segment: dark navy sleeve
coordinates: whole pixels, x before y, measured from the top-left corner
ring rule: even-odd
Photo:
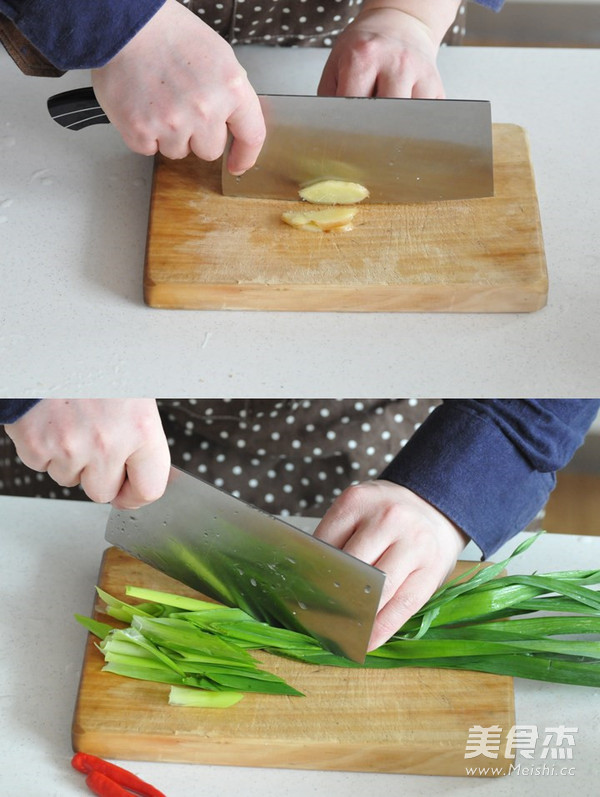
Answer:
[[[504,4],[505,0],[474,0],[478,4],[489,8],[495,11],[500,11],[500,10]]]
[[[555,472],[566,465],[582,442],[600,407],[600,400],[554,400],[492,400],[448,400],[435,409],[380,477],[403,485],[429,502],[465,531],[487,557],[518,532],[523,530],[545,504],[556,481]]]
[[[81,0],[0,0],[0,12],[13,22],[19,30],[53,65],[62,70],[93,68],[105,65],[140,30],[159,9],[166,0],[96,0],[85,2]]]
[[[0,399],[0,424],[7,424],[15,422],[40,401],[40,399]]]

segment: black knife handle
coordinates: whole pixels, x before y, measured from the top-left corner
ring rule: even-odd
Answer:
[[[70,90],[50,97],[47,102],[48,110],[52,118],[59,124],[67,129],[78,130],[94,124],[111,123],[99,104],[92,87]]]

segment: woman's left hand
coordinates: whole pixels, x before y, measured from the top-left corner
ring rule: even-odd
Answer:
[[[386,578],[377,616],[369,645],[370,651],[386,642],[414,613],[418,611],[453,569],[460,553],[468,541],[468,536],[436,508],[405,487],[385,480],[375,480],[350,487],[336,499],[317,527],[315,536],[384,571]]]
[[[376,8],[365,10],[341,33],[333,47],[323,72],[318,88],[318,95],[326,96],[396,97],[411,98],[445,98],[444,89],[436,63],[438,45],[426,24],[412,15],[394,8]]]

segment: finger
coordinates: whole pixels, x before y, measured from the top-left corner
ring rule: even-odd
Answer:
[[[182,159],[190,153],[190,141],[191,135],[187,128],[175,128],[169,131],[160,131],[158,135],[158,151],[167,158],[174,160]]]
[[[349,69],[348,67],[339,70],[337,81],[336,96],[357,97],[370,97],[375,96],[377,76],[375,70],[368,68],[362,68],[358,65],[352,65]]]
[[[82,467],[77,463],[58,460],[51,460],[48,464],[46,470],[49,476],[59,485],[63,487],[76,487],[80,482]]]
[[[411,573],[393,597],[378,614],[368,646],[368,650],[373,650],[382,645],[401,628],[407,620],[421,608],[437,588],[440,580],[436,574],[429,570],[421,569]]]
[[[32,470],[39,472],[47,472],[50,461],[46,453],[27,446],[22,443],[17,444],[14,440],[16,452],[19,458],[24,465]],[[10,438],[7,426],[5,426],[5,430]]]
[[[414,534],[413,522],[408,521],[405,508],[397,503],[382,504],[378,489],[366,490],[369,484],[355,488],[353,497],[355,505],[351,508],[357,518],[354,531],[343,546],[344,551],[389,573],[399,573],[393,585],[395,590],[417,563],[418,557],[423,555],[420,537]],[[388,579],[387,590],[391,588],[392,582]]]
[[[252,92],[250,99],[246,104],[236,109],[226,122],[233,139],[227,161],[227,167],[230,173],[234,175],[242,174],[254,165],[262,148],[266,135],[266,129],[265,122],[258,97]]]
[[[412,98],[415,82],[412,70],[406,69],[401,70],[390,70],[380,73],[377,77],[377,84],[375,89],[374,96],[380,97],[397,98]]]
[[[336,69],[328,63],[325,67],[318,85],[317,92],[318,96],[324,96],[335,97],[337,93],[337,76]]]
[[[88,497],[93,501],[97,503],[111,503],[119,493],[126,478],[126,473],[124,464],[115,463],[97,463],[91,464],[84,468],[81,474],[80,482],[82,488]]]
[[[422,568],[424,560],[417,537],[410,540],[403,539],[395,541],[384,549],[379,557],[373,559],[370,563],[387,574],[379,604],[380,612],[394,597],[412,573]]]
[[[362,501],[360,497],[358,488],[349,488],[340,495],[327,511],[315,530],[314,536],[338,548],[344,548],[356,530],[361,514]]]
[[[412,98],[425,99],[445,99],[445,94],[443,86],[440,80],[435,76],[431,76],[416,81],[413,87],[412,94]]]
[[[190,138],[185,138],[178,141],[166,141],[161,138],[158,142],[158,151],[165,157],[171,160],[179,160],[184,158],[191,153]],[[205,160],[209,160],[209,158],[202,158]]]
[[[346,517],[340,512],[335,509],[330,509],[324,516],[318,525],[314,533],[315,537],[335,547],[342,549],[347,545],[348,541],[355,532],[355,523],[354,519],[350,517]]]
[[[159,144],[156,135],[150,133],[146,127],[136,129],[136,125],[132,123],[129,126],[117,123],[111,119],[111,121],[121,135],[126,146],[134,152],[138,154],[149,156],[155,155],[159,150]]]
[[[134,509],[153,502],[162,496],[165,490],[169,476],[170,458],[168,446],[165,438],[164,446],[161,444],[141,449],[132,455],[126,463],[126,477],[119,492],[112,502],[115,507],[122,509]]]
[[[198,157],[203,160],[212,162],[218,159],[224,152],[226,146],[228,131],[225,122],[219,122],[210,133],[197,129],[194,132],[189,140],[189,149]]]

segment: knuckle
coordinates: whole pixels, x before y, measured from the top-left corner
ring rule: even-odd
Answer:
[[[43,454],[41,450],[26,438],[15,443],[15,449],[19,460],[27,467],[35,471],[41,472],[45,470],[47,465],[48,459]]]
[[[201,96],[196,99],[191,106],[192,111],[192,115],[197,125],[210,126],[215,116],[215,105],[208,96]]]
[[[63,431],[56,441],[56,447],[57,451],[53,458],[54,459],[59,459],[62,461],[71,461],[76,455],[78,448],[78,442],[76,433],[64,430]]]
[[[147,123],[135,119],[129,121],[127,124],[122,126],[121,134],[128,147],[138,154],[149,155],[155,154],[157,150],[157,143],[156,136],[152,134]]]
[[[154,411],[150,411],[147,409],[143,409],[136,415],[136,426],[139,434],[144,441],[154,437],[157,430],[157,415]]]
[[[360,483],[346,488],[337,499],[338,509],[343,513],[352,516],[359,514],[361,508],[364,504],[365,500],[365,495],[369,487],[368,483]]]
[[[91,445],[94,453],[94,457],[98,459],[104,459],[110,451],[112,447],[112,443],[108,435],[108,430],[96,429],[92,435]]]
[[[381,509],[381,516],[382,522],[388,524],[393,527],[405,525],[407,521],[407,511],[406,507],[397,503],[390,503]]]
[[[352,53],[352,61],[356,64],[368,64],[373,62],[379,51],[379,49],[376,38],[368,35],[366,35],[356,40]]]
[[[248,87],[247,72],[241,67],[226,80],[226,88],[232,93],[237,95],[245,93]]]

